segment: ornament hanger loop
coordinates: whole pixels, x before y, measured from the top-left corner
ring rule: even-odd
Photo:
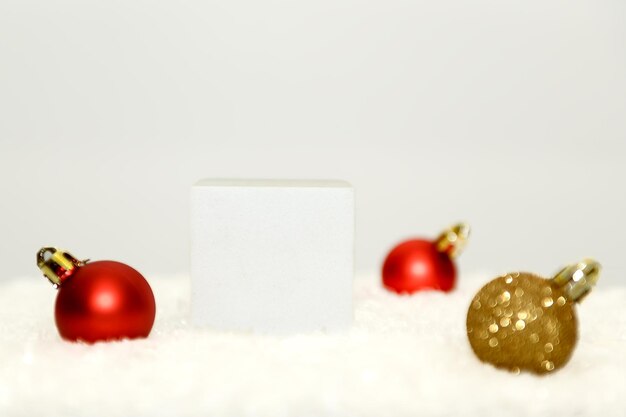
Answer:
[[[36,259],[38,267],[42,271],[44,276],[57,288],[73,273],[76,268],[82,266],[88,262],[88,260],[79,260],[69,253],[53,247],[43,247],[38,251]]]
[[[565,287],[565,292],[572,301],[579,302],[589,293],[596,284],[599,278],[599,274],[601,270],[601,266],[597,261],[587,258],[579,262],[565,267],[555,275],[552,279],[557,285]]]
[[[443,253],[445,253],[452,258],[457,257],[463,250],[466,244],[470,234],[470,226],[466,223],[459,223],[452,226],[441,233],[435,242],[437,250]]]

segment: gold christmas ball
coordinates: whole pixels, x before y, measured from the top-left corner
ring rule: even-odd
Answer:
[[[494,279],[482,288],[473,299],[467,315],[467,332],[472,349],[481,360],[512,371],[526,370],[538,373],[549,372],[562,366],[569,360],[575,346],[577,337],[577,324],[572,302],[567,300],[562,290],[544,279],[532,274],[524,273],[514,273]]]
[[[528,371],[538,374],[545,374],[557,370],[566,364],[572,355],[577,341],[577,321],[574,303],[582,299],[596,282],[600,266],[596,261],[584,260],[578,264],[565,268],[552,279],[545,279],[530,273],[510,273],[492,280],[479,290],[472,300],[468,310],[466,325],[468,338],[474,352],[481,361],[515,372]]]

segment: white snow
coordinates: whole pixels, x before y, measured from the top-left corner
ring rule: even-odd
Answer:
[[[517,376],[482,364],[473,356],[465,335],[465,314],[473,293],[494,275],[478,274],[461,277],[459,289],[450,294],[428,292],[399,297],[382,289],[375,274],[358,278],[354,284],[355,324],[348,333],[328,335],[321,333],[284,337],[226,333],[196,329],[188,323],[189,293],[188,277],[149,278],[157,300],[157,319],[149,339],[88,345],[63,342],[57,334],[53,318],[54,291],[43,278],[33,276],[0,283],[0,416],[190,416],[322,416],[534,416],[585,415],[625,416],[626,402],[626,287],[602,288],[602,281],[577,309],[580,322],[579,343],[573,358],[564,369],[546,377],[523,374]]]

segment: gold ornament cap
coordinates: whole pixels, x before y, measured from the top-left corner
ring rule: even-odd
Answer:
[[[76,268],[82,266],[88,262],[88,260],[79,260],[68,252],[52,247],[42,247],[37,253],[36,258],[38,267],[42,271],[44,276],[57,288],[68,278],[72,275]]]
[[[466,245],[470,234],[470,226],[466,223],[461,222],[450,227],[442,232],[435,240],[435,244],[438,251],[446,254],[451,258],[455,258],[462,252]]]
[[[601,265],[596,261],[590,258],[586,258],[579,262],[565,267],[555,275],[552,279],[557,285],[565,288],[565,291],[569,299],[575,302],[581,302],[596,284],[598,280],[601,269]]]

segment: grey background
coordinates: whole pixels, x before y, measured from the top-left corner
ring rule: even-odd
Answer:
[[[149,275],[188,272],[189,186],[201,177],[339,178],[351,181],[357,190],[357,270],[375,271],[392,243],[411,235],[436,235],[445,225],[463,218],[475,227],[471,243],[460,260],[463,271],[504,271],[522,269],[550,275],[562,264],[590,255],[604,263],[603,285],[624,283],[624,247],[626,107],[626,3],[619,1],[398,1],[321,0],[317,1],[82,1],[0,0],[0,240],[1,280],[19,276],[35,276],[34,253],[43,244],[69,248],[79,257],[124,260]]]

